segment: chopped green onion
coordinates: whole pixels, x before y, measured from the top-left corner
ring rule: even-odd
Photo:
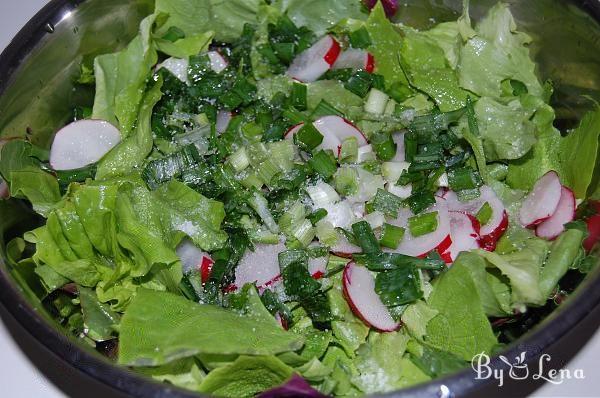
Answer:
[[[342,143],[340,154],[340,161],[344,163],[356,163],[358,156],[358,141],[356,137],[347,137]]]
[[[450,125],[459,121],[459,120],[465,113],[465,108],[460,108],[462,109],[444,113],[439,113],[439,112],[417,117],[412,121],[409,127],[410,131],[425,139],[431,139],[436,134],[442,131],[447,130]]]
[[[387,191],[382,189],[378,189],[376,194],[371,203],[371,208],[375,211],[379,211],[388,216],[394,218],[398,217],[398,211],[403,205],[402,199],[395,195]]]
[[[383,115],[394,115],[395,113],[397,104],[395,100],[391,99],[389,99],[386,105],[383,113],[385,114]]]
[[[378,163],[376,160],[376,156],[371,145],[366,145],[359,147],[357,151],[357,157],[356,162],[360,164],[360,163],[371,162]],[[379,172],[375,172],[374,174],[379,174]]]
[[[294,159],[296,155],[296,151],[293,142],[290,140],[282,140],[274,142],[268,144],[267,147],[269,154],[270,160],[280,168],[283,172],[289,172],[293,168],[294,164]]]
[[[275,53],[272,47],[268,44],[264,44],[257,47],[257,52],[261,55],[267,60],[269,64],[274,65],[278,65],[280,64],[280,60],[276,54]]]
[[[421,286],[420,274],[416,268],[412,266],[407,266],[384,272],[378,273],[375,279],[375,291],[379,296],[383,304],[389,307],[396,307],[413,302],[423,297],[423,293]]]
[[[412,162],[418,150],[418,142],[416,134],[406,133],[404,136],[405,158],[407,162]]]
[[[174,26],[171,26],[163,36],[162,39],[171,42],[175,42],[181,39],[185,38],[185,32],[178,28]]]
[[[247,147],[247,153],[251,164],[255,166],[259,164],[265,160],[269,158],[269,152],[267,147],[265,143],[261,142],[257,142],[252,144]]]
[[[316,226],[321,220],[325,218],[328,214],[327,210],[323,209],[324,208],[320,208],[310,213],[307,217],[311,222],[312,224]]]
[[[279,222],[279,226],[283,232],[288,232],[292,230],[293,225],[298,224],[306,217],[306,207],[299,201],[297,201],[280,217]]]
[[[360,221],[352,225],[352,231],[355,237],[356,241],[362,249],[364,253],[371,254],[380,252],[380,248],[379,243],[377,239],[374,234],[372,229],[368,222],[364,221]]]
[[[332,115],[336,115],[342,117],[346,116],[340,111],[328,102],[326,100],[322,99],[310,115],[309,119],[314,120],[319,119],[320,117]]]
[[[493,210],[489,203],[490,202],[485,202],[484,204],[477,213],[476,216],[477,219],[483,227],[485,225],[491,220],[493,214]]]
[[[249,204],[262,220],[269,230],[274,233],[279,233],[279,228],[272,215],[268,207],[268,203],[266,199],[258,191],[254,191],[248,202]]]
[[[391,224],[385,223],[383,226],[382,232],[380,240],[380,244],[385,247],[392,249],[396,249],[403,238],[404,237],[405,229]]]
[[[349,79],[344,86],[348,90],[362,98],[366,96],[370,89],[372,85],[372,79],[369,73],[365,71],[356,71]]]
[[[367,221],[372,228],[375,229],[382,227],[385,222],[385,217],[383,213],[379,211],[371,211],[366,215],[362,218],[366,221]]]
[[[459,200],[464,202],[476,199],[480,196],[480,192],[479,188],[476,188],[472,189],[467,189],[459,191],[456,192]]]
[[[364,111],[377,115],[383,114],[386,108],[389,99],[388,95],[381,91],[373,88],[369,91],[364,107]]]
[[[378,272],[392,270],[405,267],[415,267],[419,269],[430,270],[442,270],[446,268],[445,263],[439,258],[430,258],[429,256],[425,258],[419,258],[397,253],[383,253],[369,254],[359,254],[353,256],[354,260],[359,264],[366,266],[369,270]]]
[[[274,52],[280,60],[287,64],[291,63],[294,57],[296,47],[294,43],[273,43],[272,46]]]
[[[468,190],[479,188],[483,183],[480,176],[475,170],[470,167],[462,167],[464,168],[453,169],[448,172],[448,182],[451,189],[455,191]]]
[[[242,147],[232,154],[228,160],[236,172],[240,172],[247,168],[250,164],[250,160],[246,151],[245,147]]]
[[[294,135],[294,138],[299,145],[308,151],[312,150],[322,143],[323,139],[323,135],[316,129],[312,123],[305,123],[301,129]]]
[[[309,220],[305,219],[303,221],[293,226],[290,232],[290,234],[296,238],[304,247],[307,247],[313,240],[315,236],[315,230],[312,224]]]
[[[316,223],[316,235],[321,243],[327,246],[334,246],[338,242],[339,238],[339,234],[331,223],[323,219]]]
[[[401,103],[411,97],[414,93],[412,89],[408,86],[400,82],[395,82],[388,88],[387,92],[396,102]]]
[[[487,168],[489,176],[493,179],[499,181],[501,181],[505,179],[508,173],[508,165],[507,165],[503,163],[492,163],[487,165]]]
[[[280,171],[276,164],[269,158],[258,165],[254,167],[258,175],[261,179],[263,181],[268,185],[271,181]]]
[[[327,180],[333,176],[336,172],[337,168],[337,164],[336,160],[331,151],[319,150],[321,151],[316,152],[313,156],[308,162],[313,169],[322,177]]]
[[[251,122],[243,125],[242,124],[241,130],[245,137],[251,140],[255,141],[260,138],[263,132],[263,128],[259,124],[252,122]]]
[[[307,85],[303,83],[294,81],[292,86],[291,99],[291,103],[294,108],[300,111],[306,110],[307,106]]]
[[[264,182],[259,178],[255,172],[250,172],[240,181],[243,186],[248,189],[254,188],[259,189],[261,189],[264,184]]]
[[[384,76],[379,74],[370,74],[370,78],[372,83],[372,87],[381,91],[383,91],[386,89]]]
[[[408,170],[409,163],[405,162],[385,162],[382,164],[381,173],[386,181],[395,184],[399,179],[403,172]]]
[[[415,237],[421,236],[435,231],[438,227],[438,212],[436,211],[434,212],[421,214],[408,218],[408,226],[411,234]]]
[[[313,185],[306,187],[306,191],[314,204],[319,207],[324,206],[338,202],[340,198],[337,192],[328,184],[323,182],[320,182],[315,185]]]
[[[190,143],[180,150],[169,155],[163,158],[152,160],[147,164],[142,173],[142,177],[149,187],[153,189],[160,184],[168,181],[182,174],[187,169],[192,167],[200,162],[201,158],[195,145]]]
[[[352,32],[348,35],[350,43],[353,48],[362,49],[368,48],[372,43],[369,33],[364,26]]]
[[[475,112],[471,98],[467,96],[466,107],[466,113],[468,121],[469,130],[475,137],[479,137],[480,135],[479,129],[477,121]]]
[[[377,132],[372,134],[370,138],[370,143],[378,158],[384,161],[391,160],[395,156],[396,150],[396,145],[393,140],[392,135],[388,132]]]
[[[289,108],[283,111],[282,115],[294,125],[305,122],[306,117],[303,113],[292,107]]]
[[[335,188],[337,192],[344,196],[349,196],[357,193],[359,185],[358,182],[359,175],[356,169],[351,167],[343,167],[339,168],[334,177]]]
[[[418,214],[435,204],[435,198],[433,192],[429,191],[419,191],[413,193],[406,201],[414,214]]]

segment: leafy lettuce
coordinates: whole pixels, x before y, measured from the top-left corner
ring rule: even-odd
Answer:
[[[251,317],[241,315],[217,306],[198,304],[173,294],[142,289],[138,293],[129,306],[122,319],[120,331],[119,363],[136,366],[152,366],[161,365],[182,358],[189,357],[202,353],[211,354],[270,355],[297,350],[303,346],[303,340],[300,336],[283,330],[274,323]],[[213,392],[218,388],[209,386],[213,383],[222,387],[222,378],[226,376],[227,371],[223,371],[204,381],[203,388],[205,392]],[[280,384],[292,374],[289,368],[272,358],[267,360],[274,364],[281,377],[274,385]],[[257,364],[251,359],[232,364],[234,368],[246,369]]]

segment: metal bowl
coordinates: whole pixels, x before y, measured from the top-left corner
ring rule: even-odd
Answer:
[[[53,0],[24,27],[0,57],[0,139],[25,136],[38,145],[47,146],[54,131],[68,120],[73,105],[91,101],[93,93],[73,90],[73,82],[78,74],[81,61],[123,47],[136,33],[139,21],[152,11],[153,0]],[[600,101],[600,0],[567,1],[555,0],[508,0],[520,27],[534,37],[532,52],[540,66],[539,74],[542,79],[551,79],[555,85],[554,105],[557,110],[558,121],[562,127],[572,127],[591,106],[590,96]],[[91,396],[98,385],[112,395],[142,397],[192,398],[200,395],[147,379],[113,363],[93,349],[64,334],[60,327],[36,300],[26,281],[27,277],[6,264],[5,242],[34,227],[40,220],[25,203],[13,199],[0,202],[0,214],[6,215],[0,220],[0,301],[16,322],[34,340],[51,352],[54,360],[92,380],[86,385]],[[585,342],[598,326],[600,310],[600,268],[583,280],[567,300],[500,354],[512,359],[525,351],[528,363],[537,363],[542,353],[559,352],[553,367],[562,366]],[[499,390],[495,379],[478,379],[470,368],[456,374],[408,389],[384,395],[390,397],[510,396],[522,396],[534,389],[536,384],[510,382]],[[396,18],[417,27],[426,28],[434,23],[456,19],[461,9],[461,0],[407,0]],[[475,19],[483,14],[496,0],[472,1],[472,13]],[[495,356],[489,366],[506,370],[508,366]]]

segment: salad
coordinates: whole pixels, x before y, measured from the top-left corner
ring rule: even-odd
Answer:
[[[26,200],[40,217],[39,226],[6,244],[6,262],[25,290],[69,333],[123,365],[157,380],[214,396],[352,396],[393,391],[465,369],[476,353],[494,354],[518,337],[565,298],[570,281],[579,281],[599,263],[593,247],[600,235],[600,219],[596,173],[600,112],[597,106],[569,131],[556,129],[552,82],[539,80],[530,51],[531,37],[518,29],[508,5],[498,2],[477,24],[470,20],[468,0],[460,18],[421,31],[401,23],[397,1],[321,0],[156,0],[154,13],[141,22],[138,35],[120,51],[83,61],[77,85],[94,89],[94,103],[77,105],[69,122],[55,133],[48,150],[25,139],[5,139],[0,155],[3,196]]]

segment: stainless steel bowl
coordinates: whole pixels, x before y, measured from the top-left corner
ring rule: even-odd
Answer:
[[[0,139],[26,136],[38,145],[47,146],[54,131],[68,119],[73,105],[92,101],[92,92],[73,91],[73,81],[78,74],[80,62],[99,54],[114,51],[124,46],[135,34],[140,20],[152,10],[153,0],[53,0],[24,27],[0,57]],[[564,127],[574,126],[592,103],[587,97],[600,99],[600,0],[569,1],[551,0],[508,0],[520,26],[534,37],[532,52],[540,66],[539,73],[542,79],[551,79],[555,84],[555,106],[560,125]],[[98,352],[63,334],[60,327],[35,299],[35,294],[27,285],[27,278],[6,264],[5,242],[31,228],[40,222],[25,203],[13,199],[0,202],[0,242],[0,301],[18,325],[69,369],[75,369],[96,382],[87,386],[90,396],[95,396],[94,389],[101,385],[107,388],[108,393],[138,397],[199,397],[196,394],[146,379],[112,363]],[[584,279],[567,301],[502,353],[511,358],[526,350],[528,361],[536,362],[542,353],[559,352],[555,366],[560,366],[571,357],[597,327],[600,319],[600,268]],[[492,396],[522,396],[536,386],[529,383],[509,385],[498,391],[494,380],[476,380],[472,371],[468,370],[406,390],[385,395],[389,397]],[[397,17],[400,21],[424,28],[434,23],[456,19],[461,9],[461,0],[406,0]],[[472,12],[476,19],[497,0],[472,1]],[[506,367],[496,356],[490,364],[499,369]]]

